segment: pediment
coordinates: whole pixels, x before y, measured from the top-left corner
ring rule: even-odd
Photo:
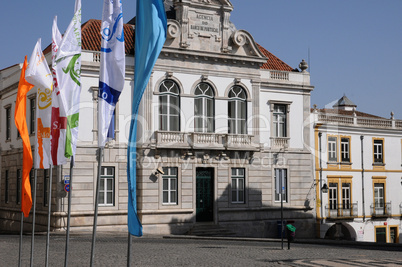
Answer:
[[[192,0],[192,2],[197,3],[205,4],[218,5],[223,5],[231,7],[233,7],[230,1],[228,0]]]
[[[249,61],[263,62],[266,58],[261,52],[250,33],[243,30],[237,30],[234,24],[230,21],[230,17],[233,7],[229,0],[173,0],[173,9],[176,13],[173,19],[168,19],[167,39],[165,43],[165,47],[179,49],[183,52],[188,50],[188,53],[201,52],[206,54],[223,55],[230,57],[234,56]]]

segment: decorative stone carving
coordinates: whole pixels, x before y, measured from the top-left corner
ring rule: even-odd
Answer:
[[[181,30],[181,26],[179,22],[175,20],[168,20],[167,35],[168,38],[174,39],[180,36]]]
[[[247,40],[247,34],[246,32],[242,30],[237,30],[239,31],[236,31],[232,34],[232,38],[233,42],[236,46],[244,46],[246,44]]]
[[[303,73],[304,72],[305,72],[308,67],[307,61],[306,63],[304,59],[303,58],[301,63],[300,61],[299,67]]]

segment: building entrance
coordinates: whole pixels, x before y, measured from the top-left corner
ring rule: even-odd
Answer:
[[[213,182],[214,168],[197,168],[196,171],[196,221],[200,222],[213,221]]]

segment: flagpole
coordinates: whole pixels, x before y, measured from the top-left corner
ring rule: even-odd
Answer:
[[[21,261],[22,247],[23,231],[23,221],[24,215],[22,211],[21,213],[21,217],[20,234],[19,251],[19,259],[18,266],[20,267],[21,265]]]
[[[101,169],[102,157],[103,148],[99,147],[98,150],[98,169],[96,186],[95,203],[95,209],[93,225],[92,245],[91,246],[91,255],[90,266],[92,267],[93,265],[94,255],[95,247],[96,231],[97,227],[98,207],[99,190],[100,178]]]
[[[71,208],[71,203],[72,185],[73,172],[74,160],[74,156],[71,156],[70,163],[70,184],[68,196],[68,208],[67,227],[66,237],[65,254],[65,260],[64,265],[65,267],[68,266],[68,260],[69,244],[70,226]]]
[[[52,190],[52,171],[53,167],[54,166],[50,165],[49,185],[49,189],[48,208],[48,221],[47,232],[46,249],[45,266],[48,267],[49,246],[50,236],[50,224],[51,216]]]
[[[33,205],[33,214],[32,225],[31,244],[31,251],[30,262],[30,266],[33,267],[33,261],[34,243],[35,224],[36,208],[36,194],[37,176],[37,169],[34,169],[34,186]]]
[[[127,267],[130,267],[131,265],[131,250],[132,240],[132,236],[128,230],[128,243],[127,258]]]

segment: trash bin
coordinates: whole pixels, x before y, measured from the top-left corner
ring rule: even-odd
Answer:
[[[278,238],[282,238],[280,237],[286,238],[286,231],[282,231],[282,226],[281,221],[277,221]],[[284,220],[283,223],[284,227],[287,223],[287,221]],[[282,232],[282,237],[281,235]]]
[[[295,227],[292,225],[291,224],[287,224],[286,227],[287,238],[289,242],[290,242],[294,241],[295,237],[295,235],[296,227]]]

